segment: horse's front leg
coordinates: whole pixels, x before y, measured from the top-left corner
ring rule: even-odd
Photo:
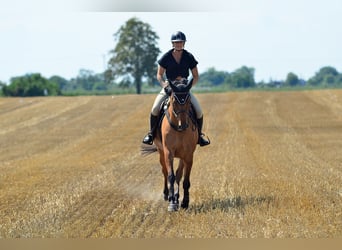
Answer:
[[[169,202],[168,211],[176,211],[178,210],[178,206],[175,195],[175,191],[174,186],[176,178],[175,173],[174,175],[173,160],[174,160],[172,155],[170,153],[166,152],[165,156],[166,162],[166,166],[168,174],[169,189],[168,187],[169,193],[168,198]]]
[[[180,186],[180,182],[182,178],[183,173],[184,163],[182,159],[181,160],[180,158],[179,163],[176,173],[176,183],[175,198],[178,205],[179,203],[180,192],[179,190]]]
[[[168,184],[167,172],[165,173],[164,174],[164,191],[163,189],[164,199],[166,201],[168,201],[168,197],[169,193]]]
[[[191,158],[190,160],[186,162],[186,164],[184,174],[184,179],[183,184],[184,194],[183,199],[181,205],[182,208],[187,209],[189,205],[190,198],[189,191],[191,185],[190,184],[190,176],[193,162]]]
[[[164,155],[164,154],[161,153],[160,156],[160,163],[162,167],[162,171],[164,178],[164,187],[163,192],[165,202],[166,201],[168,201],[169,190],[168,187],[168,172],[166,166]]]
[[[173,212],[178,210],[178,203],[175,194],[174,183],[175,185],[175,176],[173,172],[172,173],[168,175],[169,185],[169,199],[168,197],[169,202],[168,211]]]

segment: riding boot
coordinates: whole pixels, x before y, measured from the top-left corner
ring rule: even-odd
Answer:
[[[209,137],[207,141],[204,137],[204,134],[202,133],[203,121],[203,116],[199,119],[197,119],[198,129],[199,138],[198,139],[198,144],[201,146],[205,146],[210,144],[210,142]]]
[[[147,134],[143,139],[142,143],[150,145],[154,144],[153,143],[153,135],[157,127],[158,120],[158,116],[155,116],[151,114],[150,117],[150,130]]]

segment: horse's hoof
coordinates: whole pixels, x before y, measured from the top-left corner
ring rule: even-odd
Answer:
[[[178,204],[174,203],[170,203],[168,207],[168,211],[171,212],[179,211],[178,210]]]
[[[163,197],[165,201],[168,201],[169,199],[168,195],[169,193],[167,189],[164,189],[163,193]]]
[[[181,206],[183,209],[188,209],[189,205],[189,202],[182,201]]]

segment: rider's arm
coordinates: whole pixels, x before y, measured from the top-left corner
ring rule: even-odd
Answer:
[[[192,87],[193,86],[197,84],[195,83],[197,83],[199,79],[199,75],[197,66],[193,68],[192,67],[191,71],[193,79]]]
[[[164,88],[169,84],[165,81],[164,82],[164,78],[165,68],[161,67],[163,66],[158,65],[157,75],[157,79],[163,89]]]

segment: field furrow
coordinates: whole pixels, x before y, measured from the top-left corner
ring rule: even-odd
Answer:
[[[67,238],[251,238],[327,238],[342,237],[342,90],[322,90],[317,91],[283,92],[240,92],[209,94],[196,94],[204,111],[204,131],[211,141],[211,146],[196,149],[191,177],[190,206],[188,210],[169,213],[162,195],[163,181],[158,154],[142,156],[140,152],[141,140],[149,128],[149,112],[155,96],[145,95],[35,98],[0,98],[0,238],[34,237]]]

